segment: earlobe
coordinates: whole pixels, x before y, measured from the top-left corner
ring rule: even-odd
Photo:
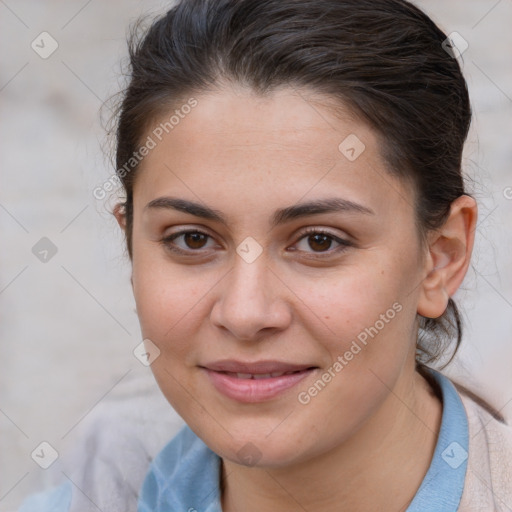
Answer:
[[[421,284],[421,291],[418,303],[418,314],[428,318],[439,318],[447,308],[449,298],[456,292],[463,280],[469,266],[474,240],[477,216],[477,206],[475,200],[469,196],[463,195],[452,202],[449,215],[443,226],[431,234],[425,268],[427,274]]]
[[[126,229],[126,218],[124,206],[122,203],[117,203],[114,208],[113,213],[119,225],[124,232]]]

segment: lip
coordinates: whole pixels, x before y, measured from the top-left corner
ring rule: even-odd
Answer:
[[[292,388],[312,373],[318,368],[311,365],[268,360],[252,362],[244,362],[232,360],[221,360],[200,367],[205,373],[217,391],[230,398],[243,403],[253,403],[267,401]],[[267,376],[271,373],[294,372],[278,376]],[[249,375],[264,375],[265,377],[255,378],[249,377]],[[238,376],[235,374],[243,374]]]
[[[245,362],[234,360],[221,360],[201,365],[210,370],[221,372],[263,374],[281,372],[298,371],[314,367],[310,364],[299,364],[273,360],[263,360],[251,362]]]

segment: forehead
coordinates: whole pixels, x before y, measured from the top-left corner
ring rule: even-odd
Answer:
[[[412,213],[411,192],[407,186],[388,172],[380,153],[380,143],[374,131],[339,104],[336,112],[328,106],[333,103],[329,98],[293,89],[282,89],[263,96],[246,89],[227,88],[218,92],[194,96],[198,104],[193,109],[175,110],[165,113],[144,136],[154,138],[155,146],[141,162],[135,184],[134,200],[144,204],[160,195],[179,195],[219,206],[256,210],[271,203],[280,206],[298,201],[336,194],[352,201],[370,205],[376,211],[407,209]],[[174,114],[173,124],[168,122]]]

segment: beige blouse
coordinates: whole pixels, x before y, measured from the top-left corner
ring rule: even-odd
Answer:
[[[458,512],[512,512],[512,426],[505,421],[503,417],[470,391],[452,380],[458,392],[467,413],[469,430],[469,440],[468,463],[464,488]]]

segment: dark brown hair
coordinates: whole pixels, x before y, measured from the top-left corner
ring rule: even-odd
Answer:
[[[283,86],[311,89],[336,100],[369,124],[380,137],[382,155],[391,174],[411,182],[415,188],[418,231],[423,242],[428,231],[440,227],[446,219],[452,202],[465,193],[461,167],[462,151],[471,120],[471,110],[466,83],[457,60],[443,45],[447,37],[426,14],[407,1],[401,0],[183,0],[142,30],[142,21],[133,25],[129,39],[129,82],[116,112],[116,168],[125,192],[126,237],[128,252],[132,259],[133,184],[137,174],[137,165],[129,172],[120,172],[141,144],[150,127],[188,96],[200,94],[227,82],[244,85],[261,94]],[[451,298],[442,317],[434,319],[420,317],[417,357],[417,367],[439,359],[445,352],[445,345],[455,338],[456,345],[449,363],[458,349],[462,336],[461,318],[454,302]]]

